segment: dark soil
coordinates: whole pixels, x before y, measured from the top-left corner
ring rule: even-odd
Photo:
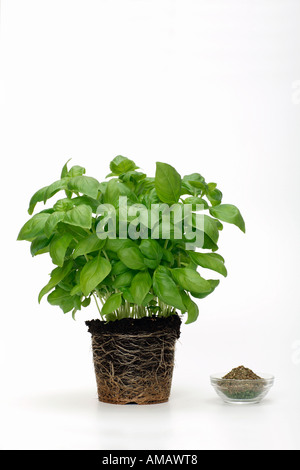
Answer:
[[[177,314],[169,317],[145,317],[138,319],[126,318],[112,322],[105,322],[98,319],[85,322],[88,327],[88,331],[93,335],[116,333],[116,334],[133,335],[135,334],[156,332],[161,330],[164,332],[175,332],[177,339],[180,337],[180,332],[181,320]]]

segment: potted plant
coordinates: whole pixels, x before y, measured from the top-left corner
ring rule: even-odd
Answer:
[[[88,307],[93,298],[99,312],[99,318],[86,323],[91,334],[99,400],[104,402],[124,404],[129,403],[145,404],[166,402],[169,397],[173,372],[175,343],[180,334],[181,318],[186,314],[186,324],[192,323],[197,319],[199,312],[197,301],[211,294],[219,284],[219,280],[205,278],[198,271],[208,269],[226,277],[227,273],[223,257],[217,254],[219,233],[223,228],[222,222],[234,224],[245,233],[245,223],[237,207],[222,203],[222,194],[215,183],[207,183],[199,173],[187,175],[182,178],[172,166],[165,163],[157,163],[155,177],[148,177],[128,158],[117,156],[110,164],[111,172],[103,183],[86,175],[84,167],[74,166],[68,169],[68,161],[63,167],[60,179],[36,192],[30,200],[28,212],[32,216],[19,231],[18,240],[29,241],[32,256],[48,253],[54,265],[49,281],[41,290],[38,297],[39,303],[46,294],[49,303],[62,309],[64,313],[72,312],[73,319],[82,308]],[[65,194],[51,206],[33,215],[37,203],[45,203],[62,190]]]

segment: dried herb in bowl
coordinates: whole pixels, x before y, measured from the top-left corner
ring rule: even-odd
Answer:
[[[251,370],[243,366],[238,367],[233,369],[220,380],[219,385],[221,391],[229,398],[236,400],[250,400],[255,398],[259,396],[263,389],[265,384],[265,381]]]
[[[233,370],[223,377],[223,379],[227,379],[244,380],[254,380],[261,379],[261,377],[260,377],[254,373],[251,369],[246,368],[243,366],[239,366],[239,367],[232,369]]]

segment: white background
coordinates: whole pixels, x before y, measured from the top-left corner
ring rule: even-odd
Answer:
[[[300,441],[299,201],[300,109],[300,2],[296,0],[65,0],[1,0],[1,95],[0,99],[1,201],[1,225],[0,448],[7,449],[300,449]],[[212,296],[199,302],[200,314],[197,324],[183,325],[177,351],[172,394],[168,404],[141,407],[105,405],[97,402],[90,342],[84,320],[98,316],[95,308],[77,315],[77,322],[44,301],[38,306],[37,295],[52,268],[47,256],[31,259],[27,242],[16,242],[19,229],[27,219],[28,200],[35,191],[57,179],[66,160],[87,167],[87,174],[102,180],[108,172],[109,161],[119,154],[132,158],[145,171],[153,176],[156,160],[173,164],[181,174],[200,172],[210,181],[217,182],[224,195],[224,202],[238,205],[246,221],[247,235],[227,224],[220,238],[220,252],[225,258],[229,273]],[[276,385],[261,405],[239,407],[223,404],[210,386],[209,375],[217,371],[226,372],[241,364],[276,376]]]

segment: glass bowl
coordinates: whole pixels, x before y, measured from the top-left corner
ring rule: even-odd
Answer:
[[[234,379],[223,379],[225,374],[215,374],[210,377],[212,386],[213,386],[216,392],[226,403],[247,404],[259,403],[267,394],[274,383],[274,376],[267,374],[257,374],[262,378],[253,380],[247,379],[240,380]]]

